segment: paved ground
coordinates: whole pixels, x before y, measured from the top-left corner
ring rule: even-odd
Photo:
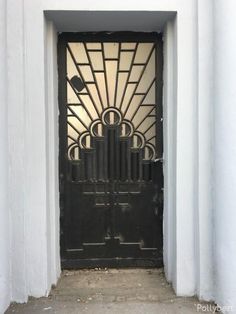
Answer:
[[[195,298],[177,298],[174,293],[171,287],[165,280],[162,269],[128,269],[118,270],[114,269],[104,270],[97,269],[93,270],[69,271],[64,271],[56,288],[53,289],[49,297],[37,299],[32,298],[25,304],[12,304],[5,314],[15,313],[28,314],[38,313],[51,314],[76,314],[80,313],[97,314],[133,314],[131,313],[140,314],[184,314],[201,313],[206,312],[207,303],[201,303]]]

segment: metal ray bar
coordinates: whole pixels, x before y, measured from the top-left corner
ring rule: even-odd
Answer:
[[[67,120],[67,124],[69,124],[80,136],[81,133],[76,129],[78,128],[75,128],[73,124]]]
[[[85,110],[91,121],[93,121],[93,119],[91,115],[87,109],[83,101],[80,96],[76,91],[70,81],[68,77],[65,79],[67,79],[67,83],[68,81],[75,94],[81,103],[81,104]],[[68,107],[68,104],[67,105]]]
[[[118,70],[118,73],[129,73],[129,71],[127,70]]]
[[[73,136],[67,135],[67,137],[74,141],[76,144],[77,142],[77,140],[72,137]]]
[[[83,43],[87,58],[88,58],[92,72],[93,77],[95,84],[98,94],[99,98],[102,108],[103,111],[104,107],[100,91],[98,86],[97,77],[96,79],[95,71],[92,64],[91,58],[89,54],[89,50],[87,48],[85,43]],[[101,52],[101,50],[97,50],[100,52]],[[93,51],[95,50],[90,50]],[[89,83],[90,85],[90,82]]]
[[[132,123],[132,121],[134,118],[134,117],[139,109],[139,108],[141,105],[143,101],[149,92],[156,79],[155,77],[149,86],[146,92],[146,93],[143,94],[142,96],[143,96],[140,101],[130,120]],[[127,109],[125,113],[124,115],[125,117],[125,114],[126,114],[128,110]],[[129,107],[128,105],[127,108]]]
[[[156,104],[141,104],[140,107],[153,106],[154,107]],[[154,109],[154,108],[153,109]]]
[[[127,71],[128,73],[128,75],[124,89],[120,102],[119,110],[120,108],[121,110],[123,102],[124,98],[127,88],[128,83],[131,73],[131,69],[136,55],[138,46],[138,43],[136,43],[133,55],[131,62],[129,71]]]
[[[69,106],[68,108],[79,121],[88,131],[88,127],[86,125],[80,118],[73,110],[73,108],[72,110]]]
[[[103,50],[99,49],[90,49],[86,47],[86,50],[89,52],[100,52]],[[84,44],[85,44],[85,43],[84,42]]]
[[[135,50],[133,49],[121,49],[121,52],[133,52]]]
[[[147,60],[144,65],[140,76],[138,82],[130,99],[128,105],[127,103],[126,109],[124,113],[124,117],[125,116],[131,103],[135,93],[139,85],[145,71],[150,60],[153,53],[155,49],[155,44],[153,44],[153,46],[148,56]],[[146,94],[148,93],[147,91]],[[155,78],[154,79],[155,81]]]
[[[156,135],[152,136],[151,138],[147,139],[147,142],[150,141],[156,137]]]
[[[154,109],[152,107],[149,111],[144,117],[135,129],[136,131],[140,126],[143,122],[144,122],[146,118],[151,117],[149,115],[152,110]],[[140,108],[140,107],[141,106],[137,107]],[[132,122],[132,120],[129,121]]]
[[[95,82],[93,81],[88,81],[86,82],[87,86],[89,84],[95,84]]]
[[[147,64],[145,63],[133,63],[133,65],[138,66],[145,66]],[[152,49],[153,49],[153,48],[152,47]]]
[[[144,133],[143,131],[143,135],[145,135],[152,127],[152,126],[156,124],[156,119],[148,128]]]
[[[69,103],[66,105],[71,106],[84,106],[82,104],[74,103]]]
[[[87,63],[75,63],[79,66],[89,66],[91,64]]]
[[[118,50],[117,68],[116,77],[115,93],[114,98],[114,106],[116,106],[117,96],[118,83],[119,71],[118,73],[120,63],[120,59],[121,47],[121,43],[119,43]]]
[[[107,75],[106,67],[105,58],[104,47],[104,43],[102,43],[102,49],[103,65],[104,69],[105,83],[106,91],[107,103],[107,107],[109,107],[109,97],[108,90]]]
[[[86,84],[86,82],[82,73],[79,66],[77,64],[73,54],[69,46],[70,45],[67,45],[67,49],[68,49],[72,59],[80,76],[84,82],[85,83],[84,85],[91,100],[95,110],[97,113],[98,117],[100,117],[100,114],[97,107],[95,102]]]

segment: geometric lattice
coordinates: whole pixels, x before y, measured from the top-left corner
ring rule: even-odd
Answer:
[[[66,62],[67,76],[67,114],[68,158],[74,160],[79,160],[81,157],[81,150],[92,148],[93,137],[100,137],[104,136],[104,128],[107,126],[119,126],[120,137],[129,137],[131,140],[131,147],[143,149],[143,159],[150,160],[155,159],[156,135],[156,52],[154,43],[130,42],[94,42],[90,43],[78,42],[72,42],[67,44]]]

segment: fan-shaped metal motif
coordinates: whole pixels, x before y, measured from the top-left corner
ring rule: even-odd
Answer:
[[[142,160],[153,160],[156,156],[156,59],[155,43],[149,42],[141,43],[133,42],[93,42],[89,43],[81,42],[72,42],[67,44],[66,57],[67,67],[67,105],[68,111],[67,115],[68,157],[71,160],[80,160],[84,149],[92,149],[94,144],[94,138],[103,138],[107,127],[117,126],[121,140],[125,138],[130,140],[131,148],[143,150]]]

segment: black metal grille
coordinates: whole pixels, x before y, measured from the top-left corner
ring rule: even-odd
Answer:
[[[145,266],[160,265],[162,260],[162,164],[154,161],[162,157],[162,112],[161,99],[162,77],[161,39],[155,34],[126,34],[113,33],[109,34],[62,34],[59,41],[60,144],[61,200],[62,236],[61,241],[63,265],[67,267],[99,266],[125,266],[139,264]]]
[[[67,119],[68,127],[67,131],[68,137],[68,156],[70,160],[81,160],[86,151],[91,155],[91,149],[95,149],[102,141],[109,128],[116,127],[121,143],[121,155],[124,157],[130,149],[133,160],[138,153],[142,155],[141,159],[148,160],[154,160],[156,156],[156,61],[155,45],[153,42],[147,43],[127,42],[129,43],[112,42],[106,43],[97,42],[89,43],[82,42],[70,43],[67,44],[67,104],[68,110]],[[94,177],[99,178],[99,174],[93,173]],[[125,171],[121,168],[121,173]]]

